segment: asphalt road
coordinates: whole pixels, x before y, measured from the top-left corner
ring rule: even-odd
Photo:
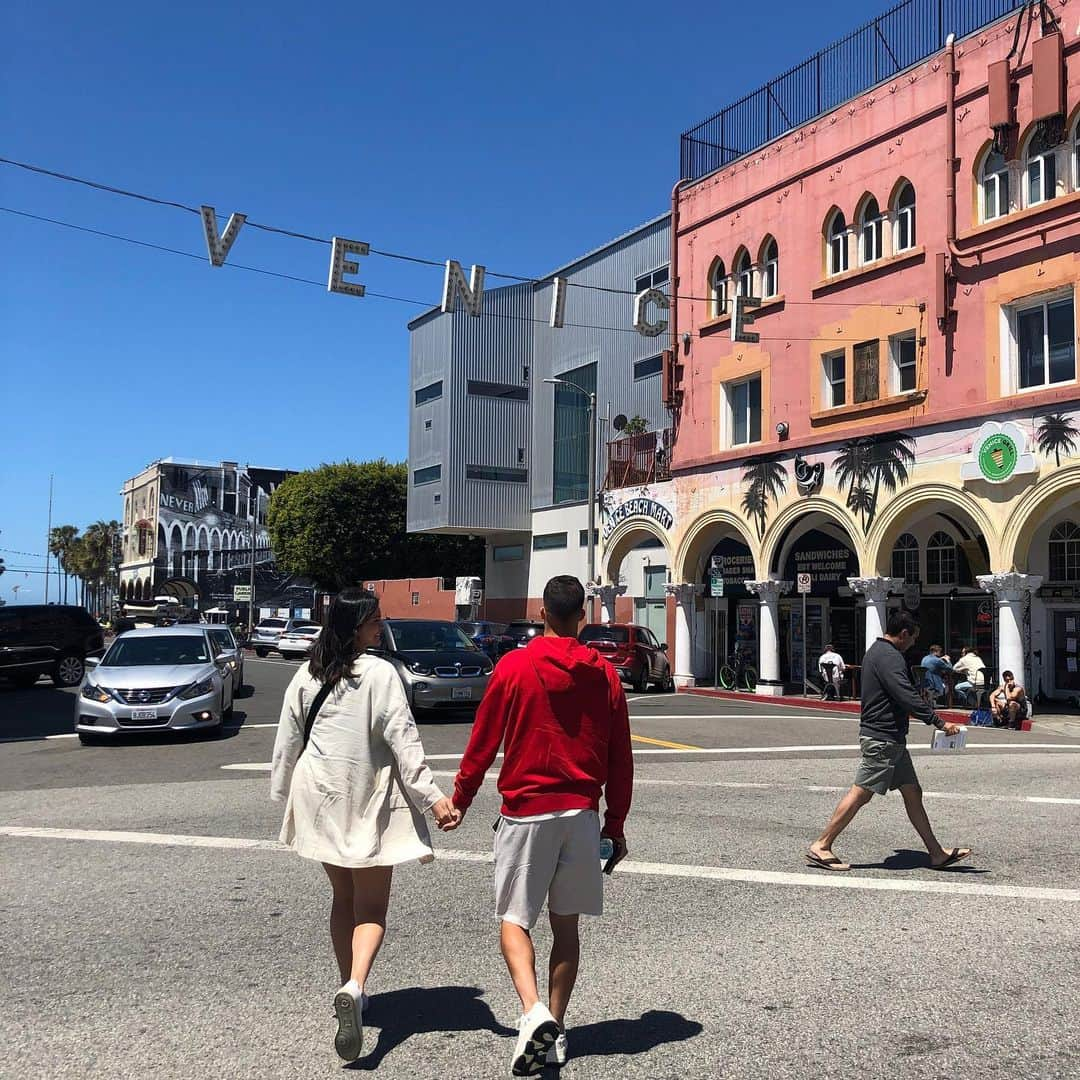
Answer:
[[[636,1075],[643,1077],[1061,1077],[1080,1077],[1080,840],[1080,740],[1043,732],[972,731],[965,752],[931,756],[921,728],[911,737],[929,811],[943,843],[974,846],[972,863],[948,874],[930,871],[897,796],[873,800],[837,847],[856,867],[848,876],[808,869],[801,855],[851,781],[857,736],[855,720],[748,699],[735,702],[651,693],[631,700],[638,786],[628,830],[632,858],[606,883],[607,915],[587,925],[582,978],[571,1009],[569,1080]],[[145,738],[84,748],[71,736],[72,692],[0,690],[0,791],[0,1077],[321,1077],[338,1075],[329,1003],[337,981],[326,935],[327,889],[321,870],[276,847],[280,810],[267,799],[267,771],[281,696],[294,664],[248,660],[253,693],[237,702],[236,724],[222,737]],[[387,944],[375,968],[363,1070],[413,1080],[507,1076],[515,1002],[498,953],[487,854],[498,803],[492,776],[459,832],[436,838],[440,857],[432,867],[403,867],[396,873]],[[466,713],[422,722],[431,765],[447,788],[470,729]]]

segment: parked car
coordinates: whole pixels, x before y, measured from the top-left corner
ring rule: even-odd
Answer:
[[[473,642],[480,649],[493,660],[498,659],[502,654],[510,649],[510,642],[506,635],[507,624],[484,621],[473,621],[457,623],[460,628]]]
[[[281,635],[290,633],[299,627],[315,625],[310,620],[274,617],[263,620],[254,628],[248,644],[253,648],[257,656],[261,658],[265,657],[272,651],[279,651],[278,645]]]
[[[674,688],[670,662],[666,654],[666,643],[660,643],[648,628],[630,624],[587,624],[579,633],[579,641],[592,647],[614,666],[622,680],[632,684],[637,692],[644,693],[651,683],[666,693]]]
[[[531,620],[516,620],[509,623],[505,632],[505,642],[500,656],[517,648],[524,648],[533,638],[544,635],[544,623]]]
[[[290,659],[301,659],[309,657],[316,641],[320,635],[322,628],[316,625],[303,625],[281,635],[278,645],[278,650],[282,657]]]
[[[437,708],[476,706],[482,701],[494,663],[453,622],[436,620],[383,619],[381,647],[373,651],[389,660],[397,670],[414,713]]]
[[[24,605],[0,608],[0,674],[21,688],[32,686],[41,675],[48,675],[57,687],[76,687],[83,679],[87,657],[101,657],[105,650],[103,633],[99,624],[85,609],[75,606],[53,605]]]
[[[243,651],[236,639],[233,631],[224,625],[216,624],[206,625],[206,630],[212,641],[216,643],[221,651],[227,653],[231,653],[235,656],[230,662],[230,668],[232,672],[234,697],[239,695],[244,689],[244,658]]]
[[[167,628],[135,629],[116,639],[100,662],[88,661],[88,671],[75,705],[75,729],[84,743],[102,735],[118,736],[126,731],[181,731],[220,727],[233,713],[233,676],[230,662],[236,655],[220,649],[209,633],[211,628],[195,625],[180,625]]]

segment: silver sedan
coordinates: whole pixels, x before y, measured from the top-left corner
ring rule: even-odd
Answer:
[[[218,730],[233,713],[233,653],[221,650],[204,627],[192,625],[130,631],[115,640],[99,664],[88,659],[88,670],[75,705],[75,729],[84,743],[98,736],[116,736],[125,732],[182,731],[210,728]]]

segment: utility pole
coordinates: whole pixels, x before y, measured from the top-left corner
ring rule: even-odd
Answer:
[[[255,555],[257,504],[256,507],[256,514],[251,515],[250,522],[250,549],[250,576],[249,580],[250,592],[248,620],[248,634],[250,639],[254,624],[255,594]],[[249,490],[249,512],[250,510],[250,488]]]

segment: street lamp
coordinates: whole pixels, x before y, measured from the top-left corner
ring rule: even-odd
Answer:
[[[543,383],[567,386],[584,396],[588,404],[588,512],[587,573],[589,584],[596,584],[595,566],[596,466],[596,394],[568,380],[557,378],[544,378]],[[595,592],[590,589],[588,599],[589,622],[595,622]]]

